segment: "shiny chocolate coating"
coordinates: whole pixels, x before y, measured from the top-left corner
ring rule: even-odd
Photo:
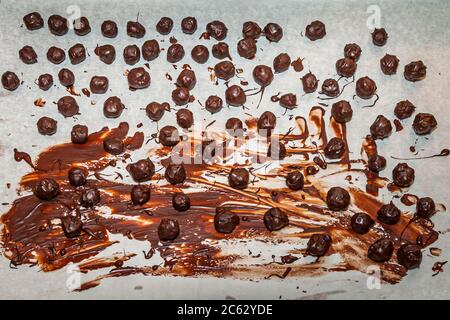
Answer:
[[[216,207],[216,213],[214,217],[214,225],[217,232],[225,234],[229,234],[233,232],[236,227],[240,224],[240,220],[238,215],[228,212],[223,208],[222,207],[218,207],[217,209]]]
[[[28,64],[32,64],[37,63],[37,55],[33,47],[29,46],[24,46],[23,48],[19,50],[19,57],[22,61],[23,63]]]
[[[194,121],[194,117],[192,112],[186,108],[181,108],[183,109],[178,110],[176,114],[176,120],[178,125],[182,128],[187,129],[189,128],[193,125]]]
[[[281,53],[275,57],[273,61],[273,68],[276,74],[277,73],[281,73],[288,70],[291,64],[291,60],[290,56],[286,53]]]
[[[146,106],[146,113],[149,118],[154,121],[159,121],[163,116],[165,112],[165,111],[170,109],[170,107],[168,103],[164,103],[152,102]]]
[[[92,93],[97,94],[105,94],[108,89],[109,85],[109,81],[107,77],[103,76],[95,76],[91,78],[90,83],[90,89]]]
[[[420,266],[422,259],[422,253],[420,247],[414,244],[413,244],[405,243],[407,244],[403,244],[398,250],[397,253],[397,257],[398,263],[405,267],[405,268],[410,269],[418,268]]]
[[[110,45],[104,45],[102,46],[98,46],[94,51],[101,61],[108,65],[113,63],[115,60],[116,56],[116,52],[114,46]]]
[[[217,40],[220,41],[224,40],[226,38],[228,30],[226,26],[223,22],[216,20],[213,21],[208,23],[206,27],[206,31],[208,35]]]
[[[181,192],[177,192],[173,194],[172,199],[172,205],[174,209],[180,212],[184,212],[190,209],[191,203],[189,196],[186,194]]]
[[[83,144],[87,142],[88,140],[88,127],[84,125],[82,125],[76,124],[78,125],[74,125],[71,131],[71,139],[72,143],[77,144]]]
[[[408,118],[412,116],[412,115],[415,111],[416,107],[408,100],[404,100],[399,102],[398,102],[395,107],[394,112],[395,115],[398,119],[403,120]]]
[[[354,43],[348,43],[344,48],[344,56],[353,60],[356,62],[358,61],[362,52],[360,46]]]
[[[188,89],[183,87],[177,87],[177,88],[173,90],[171,96],[174,103],[179,106],[185,105],[188,103],[189,103],[190,98],[190,94]]]
[[[435,203],[433,199],[429,197],[423,197],[419,199],[418,200],[416,204],[416,215],[420,217],[426,219],[430,218],[436,211],[436,207]]]
[[[276,126],[276,121],[277,123],[276,117],[273,113],[269,111],[266,111],[258,118],[257,127],[259,134],[269,136],[271,135]]]
[[[167,61],[171,63],[176,63],[183,59],[185,53],[184,49],[182,45],[178,43],[174,43],[176,44],[172,44],[167,50]]]
[[[205,103],[205,109],[211,113],[213,114],[219,112],[223,107],[223,101],[220,97],[212,95],[208,97]]]
[[[128,21],[127,24],[127,32],[128,36],[139,39],[144,37],[146,33],[145,27],[143,25],[136,21]]]
[[[183,183],[185,180],[187,175],[184,167],[183,164],[170,164],[166,167],[165,174],[165,178],[170,184],[174,185]]]
[[[155,59],[159,56],[160,52],[160,48],[159,44],[157,40],[151,39],[153,40],[148,40],[143,43],[142,48],[142,53],[143,59],[147,61],[151,61]]]
[[[46,91],[50,89],[53,85],[53,76],[50,74],[43,74],[39,76],[38,81],[38,85],[40,89]]]
[[[48,27],[51,33],[57,36],[61,36],[65,35],[68,31],[68,23],[67,19],[59,15],[51,15],[48,19]]]
[[[405,163],[398,163],[394,168],[392,172],[393,181],[396,186],[404,188],[409,187],[414,183],[415,177],[415,170],[407,164]]]
[[[118,155],[122,154],[125,150],[125,147],[123,142],[121,139],[113,137],[109,137],[104,140],[103,143],[104,150],[108,153],[114,155]]]
[[[380,239],[376,241],[369,247],[368,252],[368,257],[372,260],[376,262],[386,262],[390,260],[392,256],[394,248],[392,241],[388,239]]]
[[[116,118],[120,117],[121,114],[125,107],[120,98],[116,96],[112,96],[114,97],[110,97],[104,102],[103,109],[103,113],[106,118]]]
[[[422,61],[415,61],[408,64],[404,67],[404,76],[406,80],[414,82],[423,80],[426,76],[426,70],[427,68]]]
[[[320,94],[321,93],[329,97],[337,97],[339,94],[340,90],[338,82],[334,79],[327,79],[323,81],[321,90]]]
[[[242,29],[242,34],[244,38],[249,37],[254,39],[258,39],[260,36],[262,32],[262,31],[259,25],[255,22],[251,21],[248,21],[244,23]]]
[[[56,133],[57,129],[57,121],[51,118],[45,116],[40,118],[37,122],[37,126],[38,132],[42,135],[50,136]]]
[[[37,12],[33,12],[28,14],[23,17],[23,21],[27,29],[31,31],[37,30],[43,27],[44,25],[44,21],[41,15]]]
[[[80,36],[84,36],[90,33],[91,31],[91,29],[89,21],[86,17],[82,17],[73,21],[74,31],[76,35]]]
[[[139,62],[141,55],[139,47],[136,45],[129,45],[125,47],[123,51],[123,56],[125,63],[129,65],[133,65]]]
[[[177,220],[171,219],[162,219],[159,226],[158,227],[158,236],[161,241],[170,241],[174,240],[179,236],[180,230],[179,224]]]
[[[63,62],[65,59],[65,53],[63,49],[56,47],[52,46],[54,47],[50,47],[47,52],[47,59],[51,62],[55,64],[59,64]]]
[[[5,89],[9,91],[13,91],[17,89],[19,87],[20,83],[20,81],[18,77],[15,73],[10,71],[5,71],[7,72],[3,73],[1,79],[2,85]]]
[[[393,225],[397,224],[399,221],[401,216],[401,212],[391,201],[391,203],[381,206],[379,210],[377,212],[377,219],[384,224]]]
[[[346,146],[344,141],[340,138],[336,137],[332,137],[334,138],[330,139],[324,149],[324,155],[329,159],[338,159],[342,157],[346,150]]]
[[[279,105],[287,109],[294,109],[297,105],[297,97],[295,94],[291,93],[287,93],[287,94],[282,95],[279,100]]]
[[[231,59],[229,51],[229,47],[227,43],[223,42],[218,42],[212,46],[212,54],[216,59],[220,59],[221,60],[226,58],[230,58]]]
[[[262,87],[266,87],[266,86],[270,85],[273,80],[274,76],[272,70],[269,66],[263,65],[258,65],[254,67],[253,72],[253,78],[256,83]]]
[[[186,17],[182,19],[181,24],[181,28],[183,33],[188,34],[192,34],[196,32],[197,28],[197,21],[195,17]]]
[[[353,111],[349,102],[345,100],[341,100],[332,104],[331,114],[335,121],[339,123],[345,123],[351,121],[353,115]]]
[[[244,105],[246,101],[246,97],[245,92],[240,86],[236,85],[232,85],[227,88],[225,93],[226,99],[226,103],[231,106],[240,106]]]
[[[268,23],[264,28],[264,34],[266,38],[269,42],[278,42],[282,39],[283,35],[283,30],[280,25],[279,25],[276,23]]]
[[[314,21],[310,23],[310,24],[306,26],[305,33],[306,37],[308,37],[311,41],[315,41],[319,39],[322,39],[326,34],[326,29],[324,24],[320,21]]]
[[[167,17],[162,17],[158,22],[156,25],[156,29],[160,34],[164,35],[168,35],[172,31],[173,25],[173,21],[171,18]]]
[[[143,205],[149,201],[151,196],[151,190],[149,186],[147,185],[135,185],[137,186],[133,186],[130,192],[130,194],[131,202],[135,205]]]
[[[243,168],[233,168],[230,172],[228,176],[228,182],[230,186],[230,187],[241,190],[247,188],[249,181],[249,173],[247,169]]]
[[[313,234],[310,238],[307,244],[306,253],[309,255],[316,257],[320,257],[326,254],[331,246],[332,240],[331,236],[327,234]]]
[[[413,127],[414,132],[418,135],[425,135],[429,134],[434,130],[435,130],[437,126],[437,122],[435,118],[432,114],[428,113],[420,113],[415,116],[412,127]]]
[[[194,88],[196,84],[196,77],[195,72],[189,69],[184,69],[179,75],[176,81],[176,84],[181,87],[185,87],[189,90],[195,89]]]
[[[75,238],[79,236],[80,235],[83,228],[83,223],[80,216],[76,216],[68,215],[66,216],[61,217],[61,226],[63,230],[64,234],[67,238]]]
[[[139,89],[143,89],[149,87],[151,82],[150,74],[142,67],[138,67],[130,70],[127,76],[129,88],[135,90]]]
[[[387,54],[382,58],[380,60],[380,67],[383,73],[387,75],[391,75],[396,74],[399,63],[399,59],[394,55]]]
[[[304,177],[302,173],[298,170],[294,170],[294,171],[289,172],[286,177],[286,184],[288,188],[295,191],[300,190],[302,190],[304,186]]]
[[[392,131],[392,125],[389,119],[388,119],[382,115],[378,115],[376,119],[370,127],[370,132],[373,139],[382,139],[380,140],[387,138],[391,135]]]
[[[60,192],[59,184],[53,179],[51,178],[42,178],[37,181],[33,190],[34,195],[40,199],[40,200],[49,201],[56,197]]]
[[[93,189],[88,189],[83,192],[80,198],[80,203],[83,207],[87,208],[91,208],[98,204],[100,202],[101,196],[99,190],[95,188],[91,188]]]
[[[207,62],[209,58],[209,51],[207,47],[203,45],[197,45],[192,49],[191,54],[191,56],[194,61],[200,64],[203,64]]]
[[[78,167],[72,167],[68,172],[68,179],[71,185],[77,187],[81,186],[86,184],[88,175],[88,171],[84,168]]]
[[[306,93],[311,93],[316,91],[318,86],[318,81],[315,75],[310,72],[306,74],[301,78],[301,79],[303,87],[303,91]]]
[[[368,99],[372,98],[375,94],[377,89],[376,83],[370,78],[366,76],[361,78],[357,80],[356,85],[356,93],[360,98],[364,99]]]
[[[264,215],[263,219],[265,227],[270,231],[276,231],[280,230],[285,227],[288,226],[289,222],[289,217],[282,209],[275,207],[268,209]]]
[[[246,37],[246,38],[240,40],[237,44],[237,50],[239,55],[244,58],[248,59],[252,59],[254,58],[257,51],[256,40],[250,37]]]
[[[116,22],[109,20],[107,20],[103,22],[101,26],[101,31],[103,36],[109,38],[114,38],[117,36],[118,32],[118,27]]]
[[[386,43],[388,38],[388,34],[384,28],[375,28],[371,35],[372,35],[372,39],[373,43],[377,46],[384,46]]]
[[[71,47],[68,51],[68,55],[71,62],[71,63],[75,65],[80,63],[84,61],[86,58],[86,50],[84,46],[82,44],[78,43]]]
[[[335,66],[337,74],[341,76],[346,78],[351,77],[355,74],[357,67],[357,65],[353,59],[349,58],[342,58],[338,60],[337,59]]]
[[[217,63],[214,68],[215,75],[220,79],[225,80],[225,81],[231,79],[235,74],[235,68],[233,64],[229,61],[224,61]]]
[[[241,120],[237,118],[231,117],[233,118],[229,118],[226,122],[225,127],[228,133],[233,136],[239,136],[243,135],[243,124]]]
[[[78,114],[79,114],[79,106],[76,101],[72,96],[67,96],[60,98],[57,103],[58,110],[60,114],[62,114],[65,118],[70,117],[72,117]]]
[[[354,231],[359,234],[363,234],[367,233],[374,224],[375,222],[368,214],[361,212],[354,214],[351,219],[351,226],[353,230]]]
[[[380,155],[376,155],[368,158],[368,168],[372,171],[377,173],[385,169],[387,162],[386,163],[386,158]]]
[[[330,210],[337,211],[346,210],[348,207],[350,203],[350,195],[347,190],[344,189],[340,187],[331,187],[327,193],[326,201],[327,205]]]
[[[160,131],[158,137],[159,143],[160,143],[164,146],[172,147],[178,144],[180,140],[180,136],[178,131],[177,128],[169,125],[160,129]]]

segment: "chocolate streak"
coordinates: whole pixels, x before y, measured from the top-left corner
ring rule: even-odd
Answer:
[[[384,203],[353,185],[347,187],[353,200],[348,211],[336,213],[328,210],[324,201],[328,188],[327,177],[363,173],[367,170],[356,167],[367,164],[365,159],[350,160],[348,150],[339,161],[328,163],[327,169],[312,175],[307,174],[307,166],[316,166],[311,158],[322,153],[328,140],[324,118],[325,111],[320,107],[312,107],[308,120],[299,116],[295,120],[297,130],[278,137],[287,144],[288,157],[275,168],[258,170],[249,162],[246,166],[256,179],[244,190],[231,189],[224,179],[232,165],[227,158],[212,164],[185,164],[188,178],[182,186],[174,186],[160,180],[161,175],[155,174],[151,183],[151,199],[144,206],[134,206],[129,199],[132,185],[106,180],[101,172],[118,160],[130,161],[130,153],[114,158],[103,150],[103,139],[116,136],[124,141],[128,151],[140,149],[145,137],[140,131],[132,137],[127,137],[129,127],[126,122],[113,129],[105,128],[89,135],[86,145],[66,143],[51,147],[40,154],[34,164],[28,158],[16,153],[16,160],[25,159],[35,170],[21,178],[21,189],[30,190],[39,178],[53,178],[60,184],[61,194],[51,201],[41,201],[32,194],[16,199],[8,212],[2,216],[3,229],[1,237],[5,255],[14,267],[23,264],[37,264],[44,272],[59,269],[71,262],[79,263],[82,272],[115,266],[110,272],[83,284],[79,291],[100,285],[101,279],[136,274],[166,274],[188,276],[202,275],[259,279],[269,278],[275,274],[283,277],[320,275],[327,271],[365,270],[375,262],[367,258],[367,249],[377,238],[390,237],[397,249],[404,242],[416,243],[417,239],[423,239],[424,246],[428,246],[439,236],[432,226],[421,219],[411,221],[412,213],[403,213],[399,223],[393,226],[379,225],[364,235],[357,234],[350,228],[350,217],[355,212],[366,212],[376,221],[377,211]],[[112,234],[150,243],[152,249],[157,251],[164,261],[162,266],[126,267],[122,265],[143,252],[129,253],[121,257],[102,258],[99,253],[118,242],[111,240]],[[329,267],[323,262],[327,257],[316,260],[306,256],[304,249],[310,234],[324,232],[332,236],[332,246],[326,255],[339,254],[341,261]],[[286,253],[293,257],[288,270],[283,263],[274,263],[264,250],[255,256],[236,251],[239,246],[254,241],[265,247],[287,243],[291,249]],[[290,225],[287,232],[270,232],[265,228],[262,217],[269,207],[281,207],[289,215]],[[232,234],[219,234],[214,227],[215,208],[220,206],[240,216],[241,222]],[[72,210],[80,210],[83,222],[83,231],[79,237],[68,239],[61,228],[60,216]],[[181,235],[172,242],[159,242],[157,227],[162,218],[178,219]],[[303,191],[291,191],[286,187],[270,187],[284,182],[284,175],[294,169],[301,170],[306,178]],[[383,280],[396,284],[406,273],[406,269],[395,263],[395,257],[389,262],[380,264]],[[67,182],[67,171],[74,165],[86,167],[90,174],[85,186],[73,187]],[[78,204],[79,195],[87,188],[98,188],[101,194],[101,202],[92,209],[81,208]],[[185,212],[177,212],[171,207],[172,193],[180,191],[188,193],[191,200],[191,208]],[[238,154],[245,145],[245,141],[255,138],[255,127],[250,119],[247,123],[249,128],[244,137],[237,137],[238,142],[226,147]],[[161,166],[167,166],[176,148],[161,147],[151,150],[149,156],[162,155]],[[347,143],[345,125],[330,121],[331,131]],[[375,141],[363,146],[364,153],[376,152]],[[193,147],[201,145],[201,141],[191,135],[186,142]],[[379,182],[377,177],[368,177],[368,183]],[[259,162],[273,162],[266,157],[261,157]],[[190,151],[189,156],[193,160],[196,152]],[[382,179],[379,188],[387,186]],[[226,137],[221,132],[215,139]]]

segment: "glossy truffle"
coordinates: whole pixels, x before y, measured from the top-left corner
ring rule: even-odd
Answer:
[[[353,111],[349,102],[345,100],[340,100],[340,101],[333,103],[332,107],[331,112],[332,117],[337,121],[335,122],[344,123],[348,122],[352,119],[353,113]]]
[[[392,126],[391,121],[382,115],[378,115],[376,119],[370,127],[370,133],[373,139],[384,139],[390,136],[392,132]]]
[[[55,64],[59,64],[63,62],[65,59],[65,53],[63,49],[56,47],[52,46],[54,47],[50,47],[47,52],[47,59],[51,62]]]
[[[76,101],[72,96],[66,96],[61,98],[60,98],[57,103],[58,110],[60,114],[67,118],[68,117],[72,117],[78,114],[79,114],[79,106]]]
[[[103,113],[106,118],[116,118],[120,117],[121,114],[125,107],[122,102],[120,98],[116,96],[113,96],[105,100],[103,107]]]
[[[228,182],[231,187],[237,189],[242,189],[240,190],[247,188],[249,181],[249,173],[247,169],[243,168],[233,168],[230,172],[228,176]]]
[[[415,61],[408,64],[404,67],[404,76],[406,80],[414,82],[419,81],[425,79],[426,75],[426,70],[427,68],[422,61]]]
[[[399,187],[409,187],[414,183],[415,177],[415,170],[405,163],[398,163],[394,168],[392,172],[392,176],[394,184]]]
[[[276,23],[268,23],[264,28],[264,34],[267,40],[271,42],[278,42],[282,39],[283,35],[283,30],[280,25],[279,25]]]
[[[392,256],[394,248],[392,241],[388,239],[380,239],[376,241],[369,247],[368,252],[368,257],[372,260],[376,262],[384,262],[389,261]]]
[[[315,41],[322,38],[326,35],[326,29],[324,24],[320,21],[314,21],[310,23],[310,24],[306,26],[305,33],[306,37],[308,37],[311,41]]]
[[[207,62],[209,58],[209,51],[207,47],[203,45],[197,45],[192,49],[191,54],[191,56],[194,61],[200,64],[203,64]]]
[[[45,135],[50,136],[56,133],[57,129],[57,121],[51,118],[45,116],[40,118],[37,122],[37,127],[38,131],[41,135]]]
[[[244,105],[246,101],[246,97],[245,92],[240,86],[236,85],[232,85],[226,89],[225,95],[227,104],[231,106],[240,106]]]
[[[346,210],[348,207],[350,203],[350,196],[347,190],[344,189],[340,187],[331,187],[327,193],[326,201],[328,208],[334,211]]]
[[[437,126],[437,122],[435,118],[432,114],[426,113],[420,113],[415,116],[412,127],[413,127],[414,132],[418,135],[426,135],[431,133]]]
[[[276,207],[272,208],[271,208],[265,213],[263,218],[265,227],[270,231],[276,231],[280,230],[285,227],[289,224],[289,220],[288,216],[282,209]]]
[[[127,76],[129,88],[135,90],[139,89],[143,89],[149,87],[150,85],[151,80],[150,75],[143,67],[138,67],[130,70]]]
[[[309,255],[316,257],[320,257],[326,254],[328,251],[331,245],[332,241],[331,236],[327,234],[313,234],[310,238],[307,244],[306,253]]]
[[[396,74],[399,63],[399,59],[394,55],[387,54],[382,58],[380,60],[380,67],[383,73],[387,75],[391,75]]]
[[[393,225],[399,222],[401,216],[401,212],[391,201],[391,203],[381,206],[379,210],[377,212],[377,219],[381,222],[389,225]]]
[[[226,26],[223,22],[216,20],[207,24],[206,28],[206,32],[213,38],[219,41],[223,40],[226,38],[228,30]]]
[[[375,28],[371,35],[372,35],[372,40],[375,45],[379,46],[383,46],[386,44],[388,37],[388,35],[385,29],[383,28]]]

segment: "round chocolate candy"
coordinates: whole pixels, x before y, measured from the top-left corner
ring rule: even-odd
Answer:
[[[33,12],[28,14],[23,17],[23,21],[27,29],[31,31],[37,30],[43,27],[44,26],[44,22],[42,17],[41,16],[38,12]]]
[[[290,56],[286,53],[281,53],[274,58],[273,62],[273,66],[275,73],[280,73],[285,71],[289,69],[289,67],[291,64],[291,60]]]
[[[279,104],[283,107],[290,110],[295,108],[297,105],[297,97],[295,94],[291,93],[287,93],[287,94],[282,95],[279,100]]]
[[[298,190],[302,190],[304,186],[304,177],[302,173],[298,170],[294,170],[294,171],[289,172],[286,177],[286,185],[287,185],[289,189],[296,191]]]
[[[67,19],[59,15],[51,15],[48,19],[48,27],[51,33],[57,36],[61,36],[66,34],[68,31],[68,23]]]
[[[232,85],[227,88],[225,93],[226,99],[226,103],[231,106],[240,106],[244,105],[246,101],[246,97],[245,92],[240,86],[236,85]]]
[[[20,81],[18,77],[15,73],[10,71],[6,71],[2,76],[1,79],[2,85],[5,89],[9,91],[13,91],[17,89],[19,87],[20,83]]]
[[[350,196],[347,190],[344,189],[340,187],[332,187],[327,193],[326,201],[328,208],[334,211],[338,211],[345,210],[347,209],[350,203]]]
[[[139,47],[136,45],[129,45],[125,47],[123,51],[123,55],[125,63],[129,65],[133,65],[139,62],[141,56]]]
[[[37,122],[37,127],[38,131],[41,135],[45,135],[50,136],[56,133],[57,129],[57,121],[51,118],[45,116],[40,118]]]
[[[396,186],[406,188],[406,187],[410,187],[414,182],[415,178],[415,170],[409,166],[405,163],[398,163],[394,168],[392,172],[393,181]]]
[[[195,87],[196,83],[196,79],[195,72],[189,69],[184,69],[179,75],[176,81],[177,86],[188,88],[186,89],[191,90]]]
[[[338,60],[337,59],[335,66],[337,74],[341,76],[346,78],[351,77],[355,74],[357,67],[357,65],[353,59],[349,58],[342,58]]]
[[[257,51],[256,40],[250,37],[246,37],[246,38],[240,40],[237,44],[237,50],[239,55],[244,58],[248,59],[252,59],[254,58]]]
[[[87,34],[91,32],[91,29],[89,21],[86,17],[82,17],[73,21],[74,31],[76,35],[81,36],[87,35]]]
[[[383,46],[386,44],[388,37],[388,35],[385,29],[383,28],[375,28],[373,32],[372,33],[372,39],[374,44],[378,46]]]
[[[388,239],[380,239],[376,241],[369,247],[368,252],[368,257],[372,260],[376,262],[384,262],[389,261],[392,256],[394,248],[393,245],[392,241]]]
[[[172,31],[173,25],[173,21],[171,18],[167,17],[162,17],[158,22],[156,25],[156,29],[160,34],[164,35],[168,35]]]
[[[314,21],[310,23],[310,24],[306,26],[305,33],[306,37],[308,37],[311,41],[315,41],[322,38],[326,35],[326,29],[324,24],[320,21]]]
[[[149,87],[151,82],[150,74],[142,67],[138,67],[130,70],[127,76],[129,87],[129,88],[133,90],[142,89]]]
[[[212,52],[213,56],[217,59],[223,59],[227,58],[231,59],[229,51],[229,47],[227,43],[223,42],[218,42],[212,46]]]
[[[193,125],[194,121],[193,113],[189,110],[186,108],[184,108],[177,111],[176,116],[176,120],[178,125],[182,128],[187,129],[191,127]]]
[[[141,38],[145,36],[146,32],[145,28],[143,25],[136,21],[128,21],[127,24],[127,32],[128,36],[135,38]]]
[[[270,136],[275,128],[276,126],[276,117],[273,113],[269,111],[265,111],[258,119],[257,124],[258,133],[261,135],[266,136]]]
[[[60,70],[58,74],[58,78],[62,86],[69,87],[73,85],[75,81],[75,76],[72,71],[66,68],[64,68]]]
[[[177,238],[180,232],[179,224],[177,220],[171,219],[162,219],[159,226],[158,227],[158,235],[160,240],[163,241],[171,241]]]
[[[90,83],[90,89],[92,93],[97,94],[105,94],[108,89],[109,85],[109,81],[107,77],[103,76],[95,76],[91,78]]]
[[[336,97],[338,96],[340,91],[338,82],[334,79],[327,79],[323,81],[322,86],[321,93],[329,97]]]
[[[135,205],[143,205],[149,201],[151,196],[151,190],[149,186],[145,185],[137,185],[132,187],[130,194],[131,202]]]
[[[185,105],[188,103],[189,103],[190,98],[190,94],[188,89],[184,87],[177,87],[177,88],[173,90],[171,96],[174,103],[179,106]]]
[[[284,211],[279,208],[275,207],[273,207],[268,210],[264,215],[263,219],[265,227],[270,231],[276,231],[280,230],[285,227],[289,224],[289,218],[288,216]]]
[[[60,192],[60,189],[58,184],[54,179],[50,178],[42,178],[37,181],[35,186],[33,190],[34,195],[40,199],[41,200],[47,201],[51,200],[57,196]]]
[[[399,59],[394,55],[387,54],[382,58],[380,60],[380,67],[383,73],[387,75],[391,75],[396,74],[399,63]]]
[[[252,21],[248,21],[244,23],[242,29],[242,33],[244,38],[249,37],[254,39],[258,39],[260,36],[262,32],[262,31],[259,25],[255,22]]]
[[[235,74],[235,68],[233,64],[229,61],[223,61],[218,63],[217,63],[214,68],[215,75],[220,79],[227,80],[231,79]]]
[[[353,230],[359,234],[363,234],[367,233],[374,224],[375,222],[368,214],[361,212],[354,214],[351,219],[351,226]]]
[[[166,167],[165,174],[165,178],[169,183],[173,185],[180,184],[184,182],[186,178],[186,172],[184,166],[181,164],[170,164]]]
[[[116,55],[115,49],[114,46],[110,45],[105,45],[101,46],[97,46],[94,52],[98,56],[100,60],[106,64],[111,64],[115,61]]]
[[[68,215],[69,216],[65,216],[61,217],[61,226],[63,230],[64,234],[67,238],[74,238],[79,236],[80,235],[83,228],[83,223],[80,216],[76,216]]]
[[[53,76],[50,74],[43,74],[39,76],[38,81],[38,85],[40,89],[46,91],[50,89],[53,85]]]
[[[83,192],[80,198],[80,203],[83,207],[87,208],[91,208],[98,204],[99,203],[101,198],[99,190],[95,188],[91,188],[93,189],[88,189]]]
[[[171,63],[176,63],[183,59],[185,53],[184,49],[182,45],[178,43],[174,43],[176,44],[172,44],[167,50],[167,61]]]
[[[26,64],[32,64],[37,63],[37,55],[33,47],[29,46],[24,46],[23,48],[19,50],[19,58]]]
[[[65,53],[63,49],[56,47],[52,46],[54,47],[50,47],[47,52],[47,59],[51,62],[55,64],[59,64],[63,62],[65,59]]]
[[[81,44],[75,44],[75,45],[71,47],[68,51],[68,55],[71,62],[71,63],[75,65],[80,63],[84,61],[86,58],[86,51],[85,47]]]
[[[313,234],[310,238],[307,244],[306,253],[309,255],[316,257],[320,257],[326,254],[330,247],[332,242],[331,236],[327,234]]]
[[[345,152],[346,148],[345,142],[340,138],[336,137],[332,137],[334,138],[330,139],[324,149],[324,154],[326,158],[331,159],[338,159],[342,157]]]
[[[203,45],[197,45],[192,49],[191,54],[191,56],[194,61],[200,64],[203,64],[207,62],[209,58],[209,51],[207,47]]]
[[[413,127],[414,132],[418,135],[426,135],[431,133],[437,126],[437,122],[435,118],[432,114],[428,113],[420,113],[415,116],[412,127]]]
[[[103,113],[106,118],[119,118],[122,112],[125,107],[122,102],[120,98],[116,96],[113,96],[105,100],[103,107]]]
[[[306,74],[301,78],[301,79],[303,87],[303,91],[306,93],[310,93],[315,92],[318,86],[318,81],[315,75],[310,72]]]
[[[169,125],[160,129],[159,135],[158,138],[159,142],[164,146],[168,146],[170,147],[174,146],[178,144],[180,140],[180,136],[178,131],[177,128]]]
[[[430,218],[436,211],[436,207],[435,203],[432,198],[428,197],[419,198],[416,204],[416,215],[420,217],[426,219]]]
[[[416,108],[410,101],[406,100],[397,103],[394,110],[394,113],[397,118],[401,120],[411,117],[414,112]]]
[[[356,93],[360,98],[365,99],[369,99],[373,97],[373,95],[375,95],[377,88],[376,84],[373,80],[366,76],[361,78],[357,80],[356,85]]]
[[[88,175],[88,171],[84,168],[76,167],[72,167],[68,172],[68,178],[71,185],[77,187],[81,186],[86,184]]]
[[[391,122],[387,118],[382,115],[378,115],[376,119],[370,127],[370,132],[373,139],[382,139],[380,140],[387,138],[391,135],[392,131],[392,126]]]
[[[126,167],[126,169],[130,174],[134,181],[139,182],[143,182],[148,181],[151,179],[155,172],[155,166],[151,160],[147,159],[141,159],[134,163],[128,164]]]
[[[404,76],[406,80],[414,82],[422,80],[426,77],[426,70],[427,68],[422,61],[415,61],[408,64],[404,67]]]
[[[264,28],[264,34],[267,40],[271,42],[278,42],[282,39],[283,35],[283,30],[280,25],[279,25],[276,23],[268,23]]]
[[[192,34],[196,32],[197,28],[197,21],[195,17],[186,17],[182,19],[181,24],[181,28],[183,33],[188,34]]]
[[[152,40],[148,40],[143,43],[142,48],[142,54],[143,58],[147,61],[151,61],[155,59],[159,56],[160,52],[160,47],[158,41],[157,41],[153,39]]]
[[[109,38],[114,38],[117,36],[118,32],[118,28],[117,24],[113,21],[109,20],[107,20],[103,22],[101,26],[101,31],[103,36]]]
[[[377,212],[377,219],[381,222],[390,225],[394,225],[399,222],[401,215],[401,213],[399,209],[391,202],[391,203],[381,206],[379,210]]]
[[[359,45],[358,45],[354,43],[348,43],[344,48],[344,56],[347,58],[349,58],[355,61],[355,62],[358,61],[362,51]]]
[[[242,136],[243,134],[243,124],[241,120],[237,118],[231,117],[233,118],[229,118],[226,122],[225,127],[228,133],[233,136]]]
[[[122,154],[125,150],[125,147],[123,142],[121,139],[113,137],[109,137],[111,138],[106,138],[103,142],[103,146],[105,151],[110,154],[114,155],[118,155]]]
[[[226,26],[223,22],[216,20],[207,24],[206,29],[206,33],[207,31],[208,35],[219,41],[221,41],[225,39],[227,35],[228,30]]]
[[[154,121],[159,121],[163,116],[166,110],[167,110],[171,107],[167,103],[163,103],[161,104],[157,102],[152,102],[146,106],[146,113],[149,118]]]
[[[217,209],[216,207],[216,213],[214,219],[214,225],[217,232],[225,234],[229,234],[233,232],[236,227],[240,224],[240,220],[238,215],[228,212],[223,208],[222,207],[218,207]]]
[[[341,100],[332,104],[331,114],[335,121],[340,123],[344,123],[348,122],[352,119],[353,111],[349,102],[345,100]]]
[[[255,66],[252,73],[254,81],[259,85],[262,87],[266,87],[266,86],[270,85],[273,80],[274,76],[272,70],[269,66],[263,65],[259,65]]]
[[[72,96],[67,96],[60,98],[57,103],[58,110],[65,118],[70,117],[72,117],[78,114],[79,114],[79,106],[76,101]]]
[[[82,125],[76,124],[78,125],[74,125],[71,131],[71,139],[72,143],[77,144],[83,144],[87,142],[88,140],[88,127],[84,125]]]
[[[243,168],[233,168],[230,172],[228,176],[228,182],[231,187],[237,189],[241,190],[247,188],[249,181],[249,173],[247,169]]]
[[[223,101],[220,97],[211,95],[211,96],[208,97],[205,103],[205,109],[211,113],[212,114],[219,112],[223,107]]]
[[[408,269],[412,269],[417,268],[420,266],[422,259],[422,253],[420,247],[414,244],[404,244],[398,249],[397,254],[397,259],[399,263],[403,266]]]
[[[368,168],[372,171],[377,173],[385,169],[386,165],[386,161],[385,157],[381,156],[377,154],[377,155],[369,157],[368,160]]]
[[[180,192],[177,192],[173,194],[172,201],[172,205],[174,209],[180,212],[182,212],[186,211],[190,208],[191,204],[191,202],[189,196],[184,193]]]

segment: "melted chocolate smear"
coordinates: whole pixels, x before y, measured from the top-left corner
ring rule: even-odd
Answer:
[[[411,158],[403,158],[391,156],[391,158],[398,160],[415,160],[428,159],[438,157],[444,157],[449,156],[450,152],[450,150],[446,148],[444,150],[443,148],[439,154],[438,154],[427,156]]]

